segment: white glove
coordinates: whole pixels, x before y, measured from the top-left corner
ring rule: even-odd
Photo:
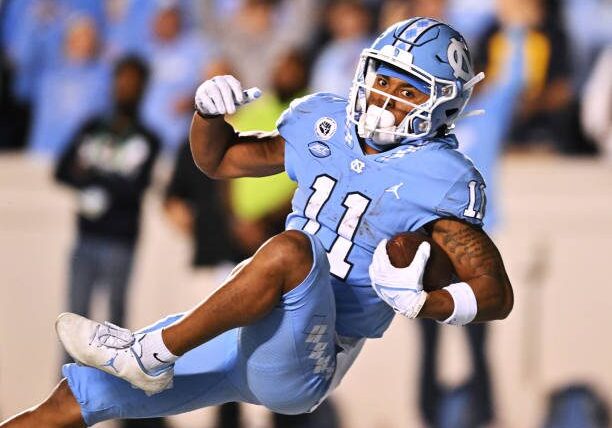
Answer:
[[[241,83],[234,77],[230,75],[224,75],[222,76],[216,76],[211,79],[207,80],[197,88],[195,96],[195,105],[198,112],[204,116],[216,116],[235,113],[237,106],[247,103],[257,98],[261,95],[261,91],[256,87],[243,91]]]
[[[387,239],[381,241],[375,250],[371,264],[369,268],[369,273],[373,288],[380,298],[388,304],[398,313],[412,319],[417,317],[427,297],[427,292],[423,290],[423,276],[426,264],[430,254],[430,245],[427,241],[421,243],[411,264],[404,268],[395,268],[390,261],[386,249]]]

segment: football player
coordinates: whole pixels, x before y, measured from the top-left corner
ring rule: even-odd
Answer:
[[[397,312],[409,318],[428,318],[455,325],[506,318],[513,306],[512,289],[498,250],[481,228],[485,209],[485,183],[470,161],[456,150],[458,143],[451,132],[455,121],[461,117],[475,85],[483,76],[474,74],[467,45],[459,33],[445,24],[429,18],[415,18],[392,25],[361,55],[349,100],[323,92],[295,100],[280,118],[275,133],[237,133],[224,119],[249,97],[232,76],[218,76],[201,84],[196,93],[196,108],[189,137],[195,162],[207,175],[217,178],[270,175],[284,170],[298,184],[286,231],[270,239],[249,259],[239,265],[218,290],[191,311],[165,319],[136,333],[107,323],[101,324],[73,314],[61,314],[55,327],[67,351],[80,363],[63,366],[64,379],[47,401],[0,426],[83,426],[114,418],[137,418],[173,414],[230,401],[241,401],[263,405],[276,412],[290,414],[312,411],[339,383],[367,339],[381,337]],[[385,250],[386,240],[401,231],[425,231],[446,251],[457,273],[457,281],[438,291],[423,291],[422,276],[429,254],[429,243],[422,243],[408,268],[394,268]]]

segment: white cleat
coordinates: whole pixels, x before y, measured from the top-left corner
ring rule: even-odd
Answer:
[[[140,360],[143,351],[137,338],[130,330],[118,327],[110,323],[99,323],[73,313],[61,313],[55,323],[56,332],[65,349],[79,364],[93,367],[125,380],[134,386],[142,390],[148,395],[152,395],[172,387],[173,372],[173,365],[169,365],[158,373],[154,374],[147,373],[143,367]]]

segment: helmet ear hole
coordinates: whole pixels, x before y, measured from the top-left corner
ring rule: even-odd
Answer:
[[[419,117],[415,117],[411,119],[410,119],[408,123],[408,128],[411,133],[418,133],[425,132],[425,129],[426,131],[428,125],[426,121]]]
[[[454,108],[450,109],[445,110],[445,115],[446,113],[447,118],[449,118],[457,114],[459,110],[460,109]]]

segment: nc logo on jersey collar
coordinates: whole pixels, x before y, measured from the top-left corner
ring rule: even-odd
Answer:
[[[335,133],[337,129],[337,124],[335,120],[329,117],[323,117],[318,119],[315,125],[315,132],[317,136],[323,140],[327,140],[331,138]]]
[[[361,174],[362,173],[365,167],[365,163],[362,161],[358,159],[354,159],[350,164],[350,169],[359,174]]]
[[[308,148],[312,155],[318,158],[324,158],[330,156],[331,152],[330,148],[329,147],[326,143],[319,141],[314,141],[308,144]]]

